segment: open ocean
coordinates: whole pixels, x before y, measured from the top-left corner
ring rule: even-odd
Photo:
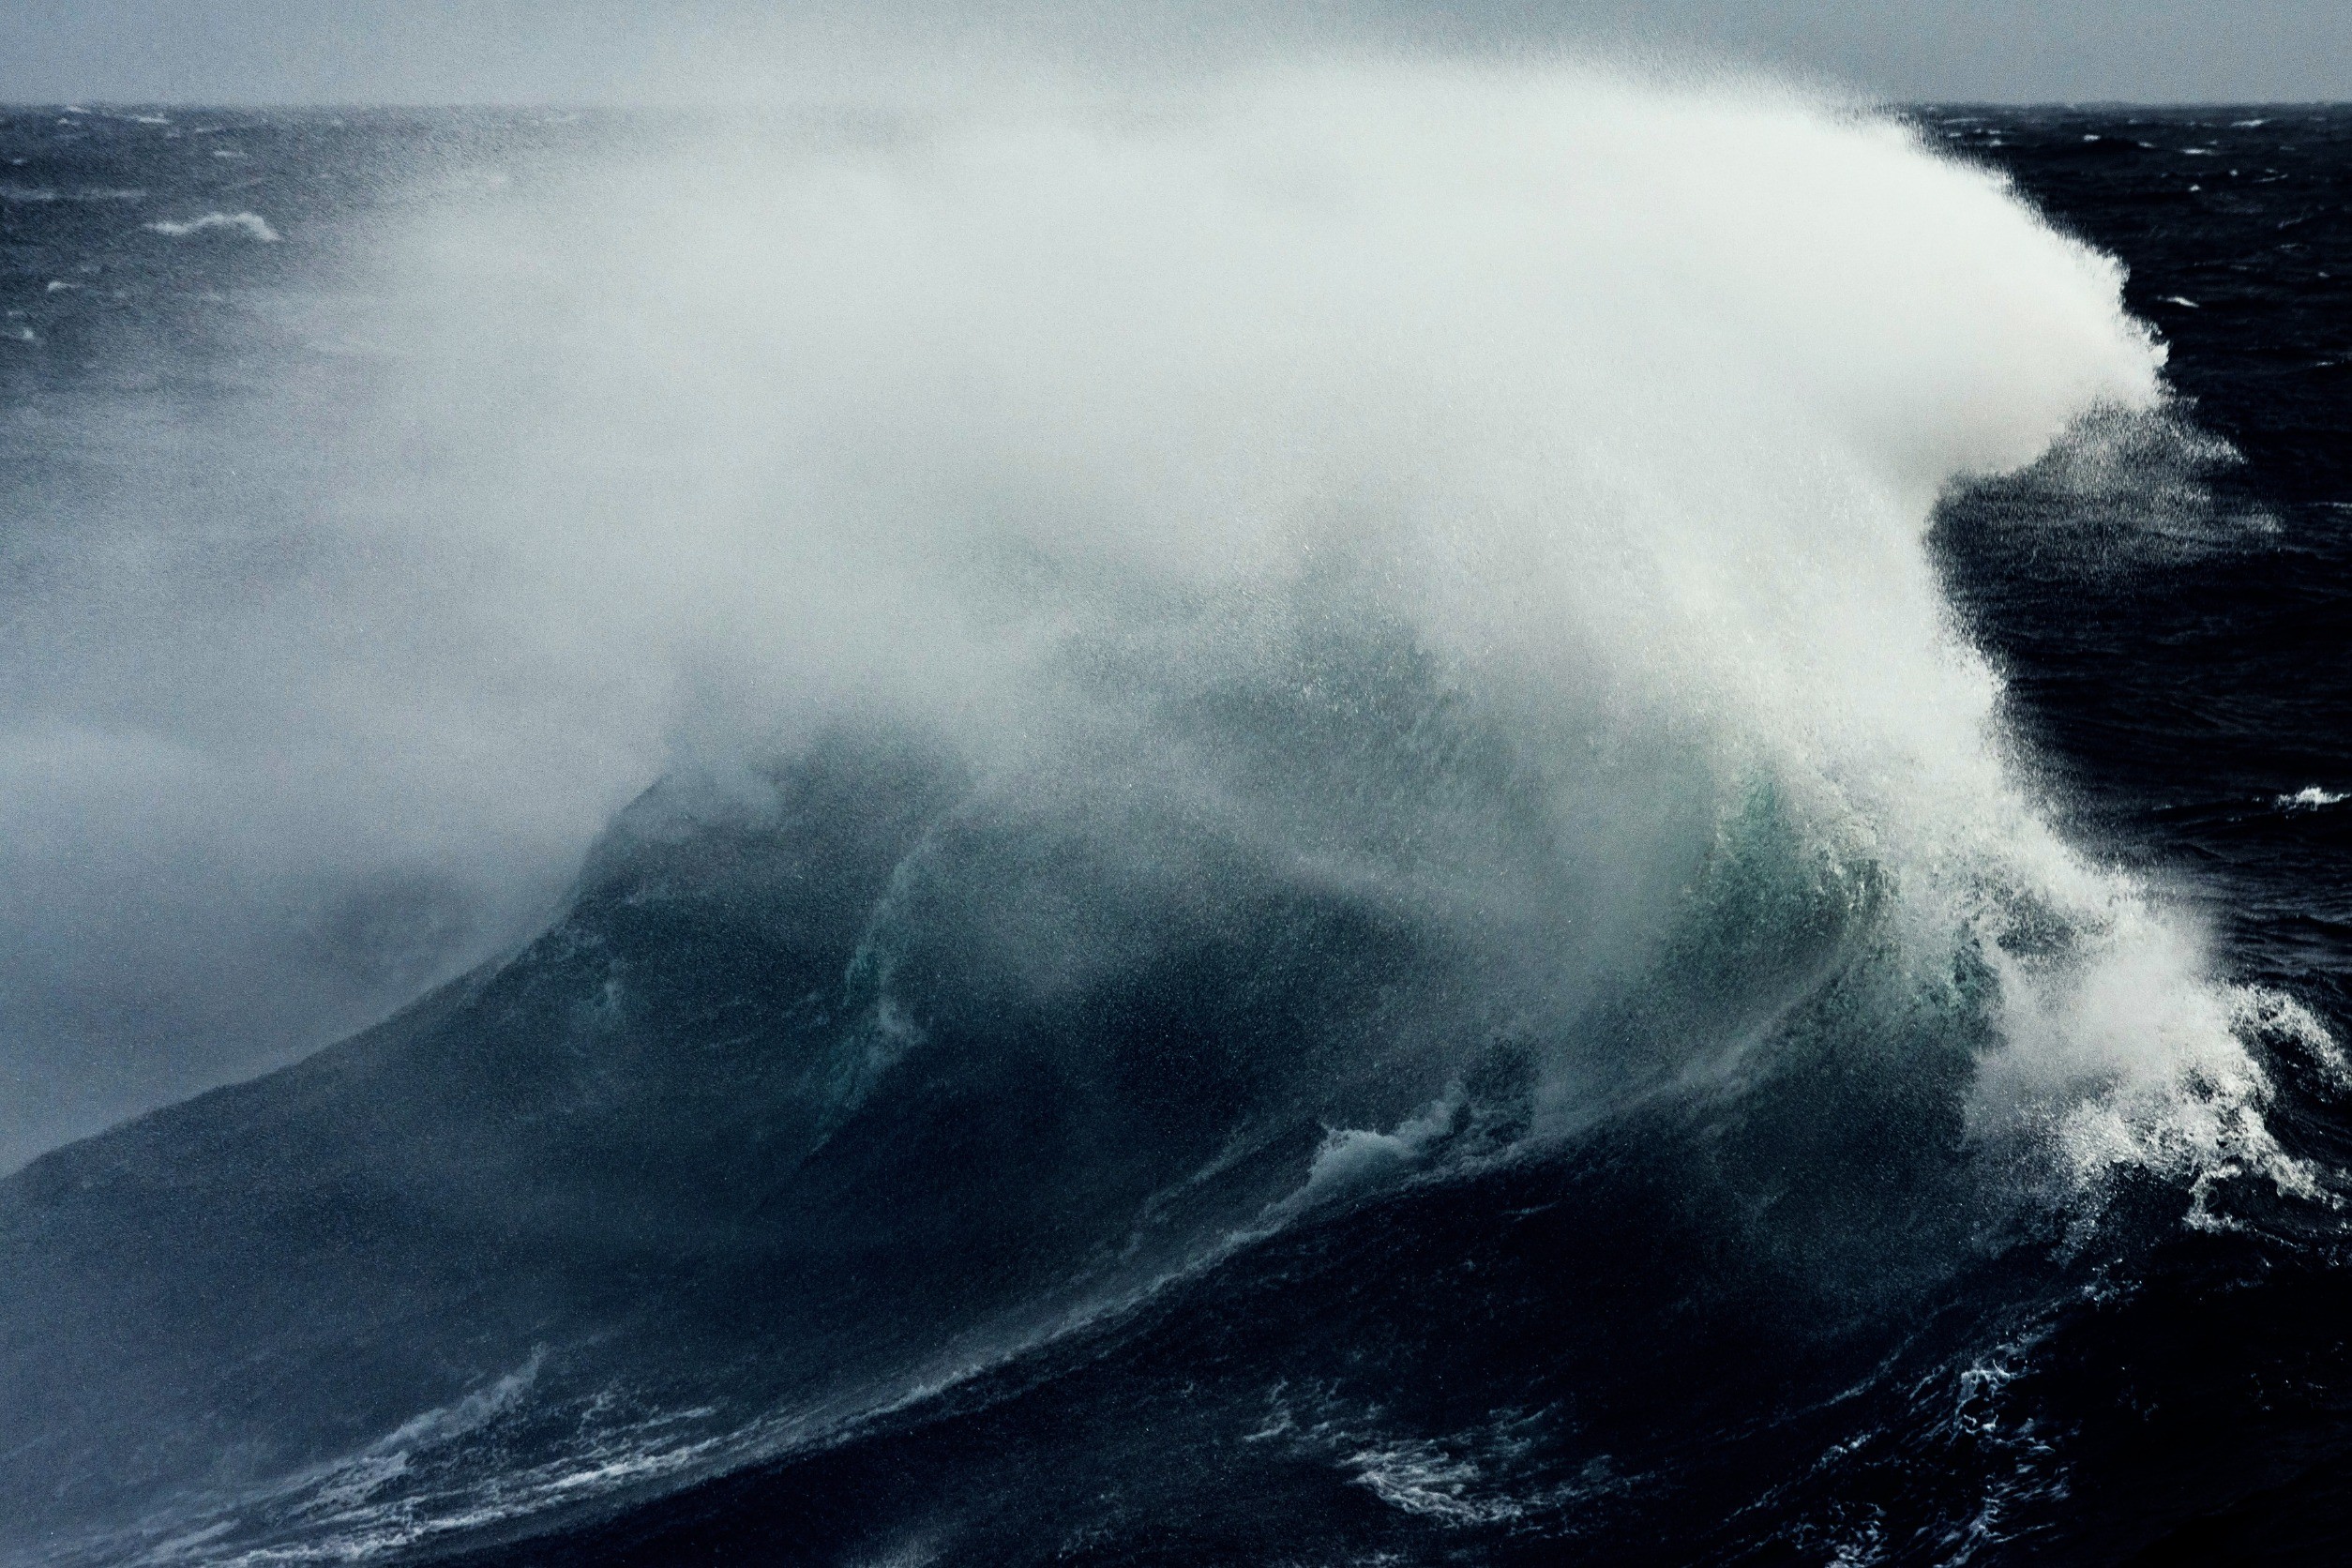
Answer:
[[[0,1035],[190,1052],[183,1079],[114,1067],[0,1179],[0,1563],[33,1564],[1649,1564],[2342,1563],[2352,1545],[2352,110],[1920,108],[1867,118],[1761,93],[1334,73],[1153,115],[715,122],[538,113],[0,112]],[[69,1100],[82,1044],[17,1070],[17,1098]]]

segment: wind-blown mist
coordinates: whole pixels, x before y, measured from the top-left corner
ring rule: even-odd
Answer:
[[[363,354],[366,388],[303,371],[189,430],[91,432],[114,489],[56,495],[14,635],[6,799],[15,1148],[283,1055],[524,932],[612,807],[681,761],[732,777],[846,715],[910,722],[945,738],[1006,793],[1120,791],[1133,775],[1321,876],[1391,882],[1515,951],[1523,1007],[1563,1018],[1645,960],[1732,801],[1765,781],[1828,842],[1886,866],[1924,954],[1982,914],[1969,889],[2017,882],[2141,955],[2175,1032],[2196,960],[2188,936],[2124,933],[2158,917],[2058,850],[2000,771],[1993,679],[1950,628],[1922,537],[1944,485],[2027,461],[2087,409],[2153,404],[2160,355],[2119,309],[2115,267],[2037,222],[1991,175],[1931,158],[1907,131],[1750,85],[1651,86],[1580,72],[1356,68],[1256,77],[1121,110],[1022,102],[868,128],[742,131],[395,208],[365,288],[305,304],[302,328]],[[1449,813],[1402,827],[1274,746],[1251,751],[1169,717],[1224,689],[1306,690],[1318,643],[1394,642],[1506,751],[1524,843]],[[2041,1057],[2100,1072],[2148,1049],[2036,992],[2015,1018]]]

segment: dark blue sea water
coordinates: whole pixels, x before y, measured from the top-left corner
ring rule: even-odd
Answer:
[[[2123,263],[2127,308],[2169,347],[2160,412],[2091,408],[2031,466],[1948,487],[1925,539],[1949,632],[1997,671],[2002,765],[2082,860],[2210,933],[2199,977],[2242,1057],[2197,1059],[2160,1084],[2169,1117],[2078,1184],[2057,1174],[2068,1108],[2129,1091],[2132,1041],[2173,1028],[2166,958],[2094,990],[2113,1049],[2023,1132],[1990,1129],[1979,1082],[2035,1024],[2022,997],[2110,937],[2059,896],[1972,871],[1962,938],[1915,965],[1894,834],[1823,838],[1794,784],[1726,771],[1632,957],[1571,983],[1541,960],[1645,896],[1606,845],[1651,830],[1636,812],[1578,841],[1550,813],[1593,776],[1551,764],[1415,626],[1334,590],[1238,669],[1184,666],[1157,604],[1087,646],[1083,689],[1149,718],[1149,747],[1110,723],[1015,787],[935,726],[850,712],[727,767],[680,761],[609,824],[550,910],[495,918],[430,877],[346,906],[316,1006],[392,1016],[296,1063],[40,1155],[0,1184],[0,1561],[989,1564],[2341,1562],[2352,1545],[2352,112],[2286,107],[2165,111],[1936,108],[1905,116],[1933,155],[2000,170],[2053,226]],[[478,203],[680,127],[524,115],[16,112],[0,116],[0,553],[10,724],[31,734],[56,669],[104,664],[38,607],[175,561],[166,614],[305,575],[312,519],[384,475],[261,449],[251,411],[297,384],[309,407],[432,425],[384,398],[385,238],[435,201]],[[1186,792],[1193,766],[1230,769],[1232,812]],[[142,524],[160,475],[186,501],[176,533]],[[1689,739],[1635,725],[1672,777]],[[423,435],[405,481],[430,495],[437,456]],[[15,941],[71,931],[11,905]],[[887,151],[912,131],[823,128]]]

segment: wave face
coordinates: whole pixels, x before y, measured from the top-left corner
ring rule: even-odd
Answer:
[[[2012,470],[2081,489],[2066,456],[2164,440],[2160,350],[2121,308],[2119,269],[1907,129],[1759,88],[1657,86],[1583,72],[1359,68],[1255,77],[1121,113],[1039,105],[594,164],[438,210],[389,264],[406,346],[373,396],[398,451],[353,434],[333,465],[354,496],[321,527],[359,614],[393,578],[508,659],[485,701],[586,710],[625,759],[668,736],[667,774],[605,829],[552,925],[381,1025],[305,1062],[40,1158],[0,1190],[0,1394],[17,1443],[0,1470],[0,1546],[22,1561],[371,1560],[477,1548],[704,1482],[648,1541],[742,1547],[725,1487],[788,1477],[761,1549],[806,1560],[1249,1556],[1292,1535],[1336,1560],[1453,1537],[1488,1554],[1694,1549],[1665,1522],[1843,1488],[1787,1547],[1854,1555],[1893,1518],[1958,1539],[2065,1484],[2047,1440],[1998,1415],[2038,1319],[2109,1260],[2084,1242],[2105,1204],[2140,1203],[2224,1228],[2237,1192],[2323,1196],[2264,1124],[2269,1052],[2336,1060],[2320,1026],[2284,997],[2218,983],[2191,917],[2061,841],[2008,761],[1997,676],[1956,632],[1925,539],[1953,486]]]

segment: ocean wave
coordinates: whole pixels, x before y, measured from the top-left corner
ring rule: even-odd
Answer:
[[[2166,410],[2158,345],[2121,308],[2119,269],[1903,130],[1760,87],[1667,88],[1588,71],[1340,68],[1231,80],[1150,117],[1023,103],[867,145],[593,170],[523,199],[471,202],[387,265],[410,270],[396,451],[353,450],[335,471],[380,482],[351,506],[357,624],[381,602],[437,606],[435,645],[505,649],[496,745],[579,718],[538,778],[670,740],[672,765],[596,842],[559,917],[516,950],[311,1062],[44,1158],[0,1189],[0,1313],[57,1352],[19,1372],[22,1418],[50,1434],[0,1499],[47,1531],[61,1473],[102,1476],[74,1505],[113,1517],[246,1464],[156,1548],[173,1562],[362,1559],[729,1467],[794,1433],[1003,1393],[1106,1324],[1297,1243],[1505,1178],[1586,1183],[1595,1214],[1656,1197],[1717,1270],[1806,1315],[1892,1322],[2003,1239],[2066,1226],[2134,1181],[2163,1187],[2184,1224],[2221,1226],[2234,1185],[2329,1199],[2267,1127],[2269,1046],[2334,1051],[2315,1019],[2220,977],[2193,913],[2066,840],[2011,762],[1996,672],[1955,634],[1925,538],[1953,488],[2033,465],[2035,484],[2105,495],[2144,446],[2219,463]],[[1292,1420],[1315,1454],[1387,1513],[1485,1530],[1621,1485],[1613,1469],[1522,1474],[1508,1425],[1408,1426],[1352,1408]],[[194,1344],[169,1387],[82,1345]],[[108,1283],[126,1267],[211,1304],[171,1318]],[[1954,1442],[1985,1437],[1998,1368],[1961,1384]],[[279,238],[257,213],[212,214],[153,231]],[[500,756],[490,739],[438,748],[399,723],[403,755]],[[265,1364],[271,1399],[232,1397]]]

